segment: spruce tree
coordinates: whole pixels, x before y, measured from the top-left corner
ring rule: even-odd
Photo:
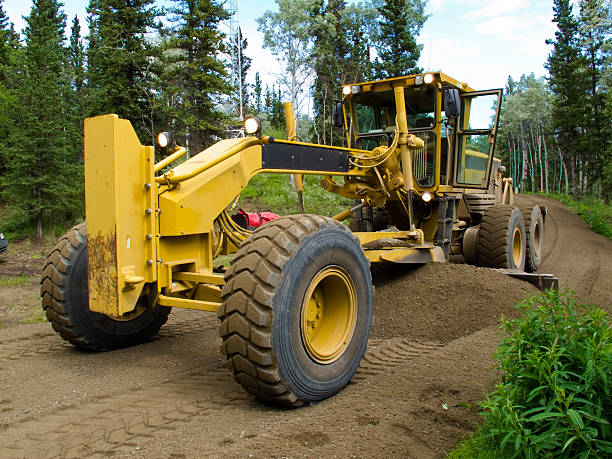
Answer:
[[[553,127],[556,133],[559,147],[570,171],[573,197],[577,199],[580,193],[578,180],[579,174],[578,170],[581,156],[578,150],[578,138],[584,118],[584,103],[586,90],[584,72],[584,61],[581,55],[578,40],[578,23],[573,14],[570,0],[554,0],[554,16],[553,21],[558,25],[554,40],[547,40],[547,44],[554,46],[546,64],[549,74],[549,85],[554,96],[552,109]]]
[[[587,84],[587,93],[585,99],[585,128],[586,134],[584,151],[589,154],[589,172],[594,180],[589,180],[589,184],[603,185],[602,191],[605,198],[609,200],[610,191],[603,175],[604,166],[607,161],[606,151],[610,143],[610,138],[612,134],[611,121],[606,112],[606,101],[605,86],[603,82],[605,67],[609,61],[612,50],[612,41],[610,32],[612,25],[610,18],[609,3],[603,0],[582,0],[580,4],[579,25],[579,40],[586,66],[585,73]]]
[[[87,79],[88,105],[87,112],[90,116],[113,113],[130,120],[144,142],[147,136],[152,139],[154,132],[153,104],[155,95],[152,89],[153,83],[153,66],[155,62],[154,48],[145,35],[156,26],[160,10],[154,6],[154,0],[91,0],[88,7],[89,37],[89,45],[87,51]]]
[[[74,185],[78,181],[77,168],[73,161],[68,132],[70,128],[69,122],[67,97],[70,87],[65,68],[66,58],[64,30],[67,20],[57,0],[34,0],[30,15],[26,18],[25,37],[25,48],[20,70],[19,102],[14,111],[15,124],[20,128],[12,130],[9,140],[11,146],[8,152],[10,156],[3,182],[3,195],[10,201],[15,224],[35,224],[37,238],[43,237],[43,225],[48,222],[62,222],[66,218],[76,217],[80,211],[80,195]]]
[[[234,97],[236,108],[236,114],[243,117],[248,103],[249,95],[249,85],[246,81],[246,77],[251,65],[251,58],[246,55],[245,51],[248,45],[248,41],[242,34],[241,28],[239,26],[236,38],[236,43],[231,43],[233,54],[236,60],[235,64],[238,71],[236,72],[234,84],[235,88],[233,99]],[[240,109],[242,106],[242,114]]]
[[[15,33],[13,24],[9,22],[4,12],[2,5],[2,0],[0,0],[0,177],[5,173],[5,153],[9,146],[8,139],[9,133],[14,126],[13,108],[17,103],[17,93],[14,89],[18,79],[16,68],[16,64],[19,54],[19,47],[18,35]],[[10,161],[7,157],[6,162]],[[0,191],[2,186],[0,182]]]
[[[255,112],[259,115],[262,111],[263,106],[262,103],[262,86],[261,79],[258,72],[256,72],[255,77],[255,83],[253,91],[254,95],[254,104]]]
[[[69,109],[71,113],[72,128],[70,133],[71,139],[72,150],[75,155],[74,160],[77,162],[83,162],[83,119],[85,115],[84,85],[85,77],[85,49],[81,35],[80,23],[76,14],[72,23],[67,59],[67,71],[70,84],[69,101]]]
[[[376,2],[380,12],[378,37],[375,46],[378,56],[375,63],[376,77],[381,78],[397,77],[408,74],[422,72],[417,63],[422,49],[422,45],[417,44],[416,40],[427,18],[424,12],[426,2],[422,0],[388,0],[380,1]]]
[[[315,119],[313,126],[318,143],[333,144],[333,132],[329,122],[333,108],[333,101],[339,97],[338,90],[341,83],[341,67],[347,56],[347,45],[345,40],[346,34],[343,28],[341,17],[346,5],[345,0],[331,0],[324,6],[321,0],[312,7],[314,41],[312,55],[313,66],[316,76],[313,88],[313,104]]]
[[[198,153],[212,143],[215,136],[220,134],[223,128],[224,116],[219,107],[222,95],[229,95],[232,90],[223,61],[219,57],[226,49],[223,39],[224,35],[219,29],[219,23],[229,17],[229,13],[225,10],[222,3],[214,0],[174,0],[174,4],[170,11],[172,27],[168,29],[165,41],[163,80],[166,82],[164,92],[168,108],[168,122],[174,132],[186,138],[186,143],[191,153]]]

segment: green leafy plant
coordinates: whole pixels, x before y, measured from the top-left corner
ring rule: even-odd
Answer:
[[[482,405],[485,422],[473,437],[463,442],[448,457],[521,457],[530,458],[553,457],[610,457],[612,453],[612,433],[610,423],[612,419],[612,331],[606,320],[606,312],[589,305],[581,304],[573,294],[549,291],[527,299],[518,306],[525,312],[522,318],[502,321],[501,328],[505,336],[498,345],[496,358],[503,375],[500,382]]]

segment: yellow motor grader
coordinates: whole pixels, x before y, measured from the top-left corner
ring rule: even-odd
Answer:
[[[542,258],[543,214],[538,205],[514,206],[510,179],[502,179],[503,166],[493,155],[502,90],[476,91],[442,73],[434,72],[344,86],[333,116],[334,125],[345,130],[347,148],[296,142],[291,107],[286,107],[287,141],[262,135],[258,118],[245,120],[246,137],[223,140],[168,170],[171,164],[186,153],[167,132],[159,135],[158,144],[169,156],[155,164],[154,147],[141,145],[129,121],[110,115],[85,119],[85,176],[86,222],[73,228],[59,240],[47,258],[41,284],[42,305],[51,324],[62,337],[81,349],[101,351],[138,344],[151,338],[166,321],[172,307],[216,312],[220,320],[221,350],[236,380],[255,396],[282,405],[295,406],[332,396],[351,380],[365,352],[373,316],[373,290],[369,263],[410,263],[443,262],[460,255],[469,263],[515,271],[537,271]],[[355,206],[333,217],[303,214],[280,217],[251,232],[234,223],[227,210],[252,177],[261,173],[294,174],[299,188],[303,174],[321,175],[324,190],[355,200]],[[213,259],[222,254],[234,254],[230,267],[223,273],[213,268]],[[341,221],[351,219],[351,229]]]

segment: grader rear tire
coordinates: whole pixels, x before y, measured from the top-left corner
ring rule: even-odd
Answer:
[[[526,254],[526,239],[524,222],[519,208],[508,205],[494,205],[487,209],[481,221],[478,236],[478,256],[479,264],[493,268],[502,268],[523,271],[525,266]]]
[[[223,303],[217,312],[221,322],[219,331],[222,338],[221,350],[235,379],[249,392],[261,399],[285,406],[299,406],[305,403],[326,398],[338,392],[351,380],[366,350],[373,315],[373,290],[368,262],[358,241],[344,225],[329,218],[311,215],[297,215],[277,219],[256,230],[240,248],[225,276],[226,283],[222,290]]]
[[[519,205],[524,221],[526,233],[526,246],[527,244],[525,272],[537,272],[542,262],[544,234],[544,222],[541,210],[539,206],[532,203]]]
[[[83,223],[69,230],[56,244],[47,257],[41,281],[41,289],[42,305],[48,319],[54,329],[65,340],[82,349],[90,351],[103,351],[130,346],[144,342],[151,338],[167,320],[171,308],[159,306],[153,307],[137,307],[134,313],[118,320],[89,310],[89,302],[87,278],[87,250],[86,225]]]

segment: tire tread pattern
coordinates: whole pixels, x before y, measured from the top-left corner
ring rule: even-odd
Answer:
[[[512,214],[516,208],[509,205],[495,205],[489,207],[486,211],[481,222],[478,237],[478,253],[479,263],[483,266],[494,268],[509,268],[508,263],[508,252],[507,243],[509,236],[509,224]]]
[[[270,222],[256,230],[250,238],[242,244],[225,276],[225,283],[221,294],[223,302],[217,313],[221,321],[219,332],[222,339],[221,351],[227,360],[227,365],[236,380],[250,393],[261,399],[285,406],[296,407],[303,405],[306,401],[299,398],[281,378],[276,354],[271,344],[272,326],[274,317],[273,302],[275,291],[282,281],[283,267],[299,249],[301,243],[305,238],[327,226],[337,226],[351,234],[344,225],[331,219],[315,215],[295,215],[280,218]]]

